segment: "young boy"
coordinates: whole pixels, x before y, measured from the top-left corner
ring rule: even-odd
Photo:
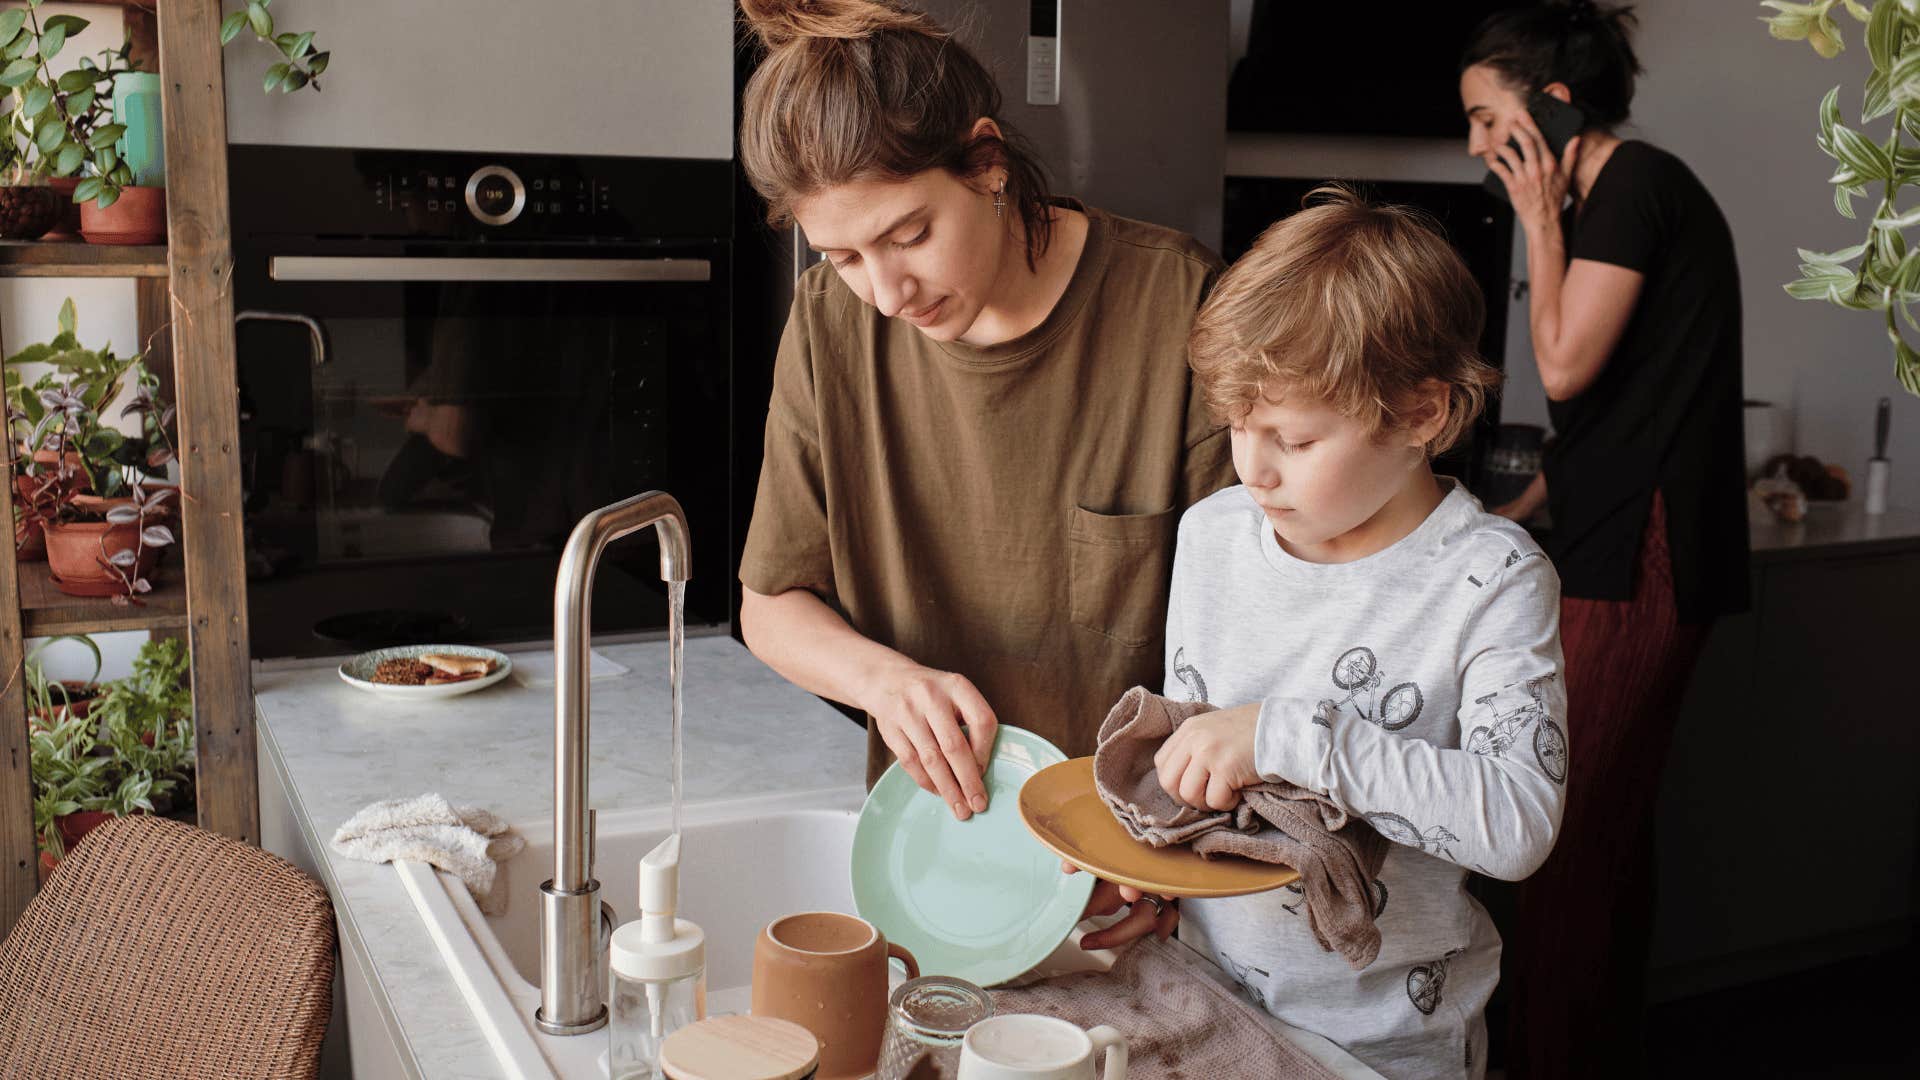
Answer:
[[[1499,935],[1466,888],[1468,870],[1507,880],[1527,877],[1549,854],[1562,810],[1567,751],[1556,572],[1529,536],[1428,465],[1469,427],[1499,375],[1475,355],[1484,315],[1481,293],[1452,248],[1409,210],[1367,204],[1336,187],[1316,193],[1319,202],[1269,229],[1215,287],[1192,328],[1190,361],[1211,408],[1232,426],[1233,460],[1242,483],[1192,506],[1180,523],[1167,626],[1167,697],[1206,700],[1221,708],[1186,721],[1156,756],[1161,786],[1190,805],[1226,810],[1249,784],[1285,780],[1322,793],[1393,842],[1374,888],[1381,951],[1362,971],[1316,944],[1297,892],[1185,903],[1181,938],[1215,960],[1279,1019],[1325,1036],[1388,1077],[1482,1076],[1487,1048],[1483,1008],[1498,978]]]

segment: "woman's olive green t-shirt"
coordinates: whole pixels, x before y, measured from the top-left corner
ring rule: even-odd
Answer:
[[[1193,316],[1223,264],[1185,234],[1091,210],[1084,250],[1060,301],[1040,325],[1015,340],[987,347],[937,342],[860,300],[825,263],[802,274],[776,362],[762,470],[739,578],[763,596],[803,587],[814,590],[860,633],[930,667],[960,673],[977,685],[1000,722],[1036,731],[1072,756],[1090,754],[1106,711],[1131,685],[1161,685],[1162,641],[1176,524],[1185,507],[1234,481],[1228,430],[1210,419],[1190,380],[1185,346]],[[869,780],[890,760],[869,720]]]

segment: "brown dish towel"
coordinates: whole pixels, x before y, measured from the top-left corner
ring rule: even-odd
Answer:
[[[1135,686],[1117,702],[1100,728],[1094,766],[1095,787],[1123,826],[1136,839],[1156,847],[1185,843],[1204,856],[1231,855],[1293,867],[1300,873],[1311,927],[1320,946],[1339,953],[1358,971],[1372,962],[1380,948],[1371,884],[1384,859],[1389,843],[1361,819],[1351,817],[1327,798],[1290,783],[1266,783],[1242,789],[1240,803],[1229,812],[1200,811],[1184,805],[1161,788],[1152,757],[1182,721],[1214,708],[1204,702],[1175,702]]]
[[[1128,1076],[1137,1080],[1212,1080],[1230,1077],[1246,1080],[1333,1080],[1334,1074],[1267,1025],[1252,1005],[1194,968],[1201,961],[1180,944],[1164,942],[1150,936],[1125,949],[1110,972],[1080,972],[1024,987],[991,991],[997,1015],[1038,1012],[1087,1028],[1106,1023],[1121,1031],[1127,1042],[1129,1054]]]

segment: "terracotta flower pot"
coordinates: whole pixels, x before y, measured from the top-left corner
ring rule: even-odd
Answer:
[[[50,187],[42,185],[0,186],[0,238],[22,240],[37,240],[56,224],[60,214],[59,193]]]
[[[102,561],[117,552],[138,548],[138,524],[42,521],[41,527],[46,536],[47,556],[53,585],[65,594],[83,597],[104,597],[124,594],[126,588],[118,572]],[[162,549],[148,546],[141,550],[135,565],[127,571],[129,577],[150,577]]]
[[[164,188],[129,186],[121,189],[120,197],[109,207],[102,209],[94,198],[80,204],[81,232],[86,241],[94,244],[137,245],[163,243],[166,237],[166,197]]]
[[[95,700],[105,693],[105,688],[99,684],[75,680],[58,680],[59,685],[65,690],[66,695],[64,699],[66,708],[75,716],[84,717],[88,715]],[[29,727],[36,731],[49,729],[52,719],[43,713],[29,711]],[[152,739],[145,739],[146,745],[152,746]],[[58,712],[63,707],[56,702],[55,708]]]
[[[73,814],[64,815],[55,819],[55,823],[65,849],[69,852],[93,829],[113,819],[116,815],[103,811],[80,811]]]
[[[80,176],[49,178],[48,186],[59,195],[62,205],[62,209],[52,228],[42,236],[42,240],[76,241],[80,240],[80,206],[73,201],[73,194],[79,183]]]
[[[110,812],[98,811],[81,811],[55,818],[55,825],[67,854],[71,854],[75,847],[88,833],[116,816]],[[43,885],[62,859],[42,849],[39,853],[39,879]]]

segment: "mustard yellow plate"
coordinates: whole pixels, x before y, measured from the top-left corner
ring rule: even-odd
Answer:
[[[1298,881],[1299,875],[1293,868],[1230,856],[1206,859],[1185,846],[1156,848],[1131,838],[1095,790],[1092,757],[1080,757],[1055,764],[1032,775],[1021,788],[1018,803],[1023,823],[1044,846],[1074,865],[1101,878],[1163,896],[1203,898],[1227,897],[1270,891]]]

